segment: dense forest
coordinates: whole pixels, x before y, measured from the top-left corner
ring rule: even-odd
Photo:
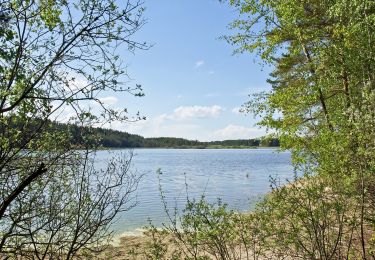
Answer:
[[[129,133],[105,128],[83,127],[72,124],[52,123],[53,127],[57,130],[69,133],[71,144],[76,145],[82,144],[82,136],[90,136],[91,138],[90,142],[97,144],[105,148],[196,148],[200,149],[213,148],[244,148],[267,147],[279,147],[279,140],[275,138],[270,138],[264,137],[262,138],[248,139],[228,140],[220,141],[202,142],[197,140],[189,140],[181,138],[169,137],[158,137],[146,138],[139,135],[131,134]]]

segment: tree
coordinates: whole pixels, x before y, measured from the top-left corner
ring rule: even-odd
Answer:
[[[0,3],[0,192],[0,254],[43,259],[61,257],[70,259],[81,249],[86,247],[93,251],[93,243],[102,243],[109,235],[108,225],[117,213],[132,205],[128,203],[139,179],[129,172],[129,158],[123,157],[110,161],[106,170],[97,169],[92,159],[96,148],[94,135],[90,135],[90,126],[115,120],[126,121],[140,119],[139,115],[129,116],[126,109],[111,109],[99,98],[102,91],[125,92],[137,96],[143,96],[141,86],[129,87],[125,86],[126,72],[119,55],[119,46],[125,46],[130,52],[150,47],[146,44],[131,39],[144,23],[142,2],[129,0],[121,3],[112,0],[40,1],[8,0]],[[70,131],[62,132],[54,128],[52,122],[60,119],[69,107],[73,112],[68,122],[87,127],[78,129],[81,152],[70,144]],[[93,111],[89,105],[95,103],[101,108]]]
[[[341,180],[332,187],[337,193],[344,187],[350,199],[362,206],[358,218],[358,229],[360,245],[360,256],[365,259],[371,256],[371,247],[368,233],[374,230],[373,221],[374,212],[373,201],[375,163],[374,142],[375,104],[374,99],[375,29],[374,2],[365,0],[348,1],[313,0],[293,1],[248,1],[234,0],[229,2],[236,7],[242,16],[231,24],[232,29],[237,30],[236,34],[224,37],[230,43],[238,47],[237,52],[255,51],[259,53],[262,59],[275,67],[269,82],[273,88],[269,93],[261,93],[254,96],[244,107],[248,112],[256,113],[263,116],[260,124],[276,130],[283,148],[291,150],[295,166],[299,172],[316,175],[330,181]]]

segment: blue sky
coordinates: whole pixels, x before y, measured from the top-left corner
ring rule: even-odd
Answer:
[[[152,49],[145,51],[136,51],[134,55],[125,51],[121,54],[123,59],[128,66],[128,73],[131,78],[130,84],[141,84],[146,95],[140,99],[127,95],[107,96],[108,103],[115,107],[127,107],[132,114],[138,111],[148,119],[135,123],[124,124],[115,122],[110,127],[147,137],[163,136],[178,137],[201,140],[213,140],[236,139],[259,137],[265,134],[264,130],[254,126],[255,122],[252,115],[240,115],[236,109],[249,99],[247,94],[269,89],[266,79],[271,69],[261,66],[259,58],[251,54],[232,55],[234,47],[217,38],[228,33],[227,24],[237,17],[235,10],[217,0],[145,0],[147,24],[135,35],[135,39],[153,44]]]

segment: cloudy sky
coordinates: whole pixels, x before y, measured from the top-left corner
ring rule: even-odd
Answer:
[[[256,121],[252,115],[243,115],[238,112],[238,108],[249,99],[247,94],[269,89],[266,79],[270,69],[261,65],[258,58],[249,54],[237,55],[232,55],[233,47],[217,37],[228,33],[227,26],[229,22],[236,18],[236,12],[225,4],[221,4],[218,0],[145,0],[147,23],[135,37],[139,41],[146,41],[154,46],[149,51],[136,51],[134,55],[124,51],[121,56],[128,67],[128,72],[131,78],[130,85],[141,84],[146,95],[141,98],[137,98],[125,95],[113,95],[109,93],[102,97],[104,101],[114,107],[126,107],[135,114],[138,110],[148,120],[127,124],[113,123],[110,127],[147,137],[166,136],[202,140],[216,140],[248,138],[258,137],[264,134],[264,130],[254,126]]]

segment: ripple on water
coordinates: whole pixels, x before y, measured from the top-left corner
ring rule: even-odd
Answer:
[[[274,149],[224,149],[218,150],[212,149],[136,149],[133,161],[133,170],[144,175],[137,189],[137,206],[119,216],[114,228],[117,233],[132,232],[148,224],[147,218],[152,218],[154,225],[159,226],[167,220],[160,197],[158,178],[156,171],[160,168],[163,174],[159,175],[161,185],[168,205],[171,209],[175,206],[182,210],[186,202],[186,190],[185,179],[188,185],[188,194],[190,198],[199,198],[203,193],[207,200],[213,202],[220,198],[232,208],[241,211],[249,210],[262,195],[270,190],[269,180],[270,176],[277,176],[282,181],[293,176],[293,169],[291,165],[290,152],[278,152]],[[98,151],[98,167],[104,167],[104,162],[112,155],[120,154],[125,151],[117,150],[112,152],[104,151]]]

